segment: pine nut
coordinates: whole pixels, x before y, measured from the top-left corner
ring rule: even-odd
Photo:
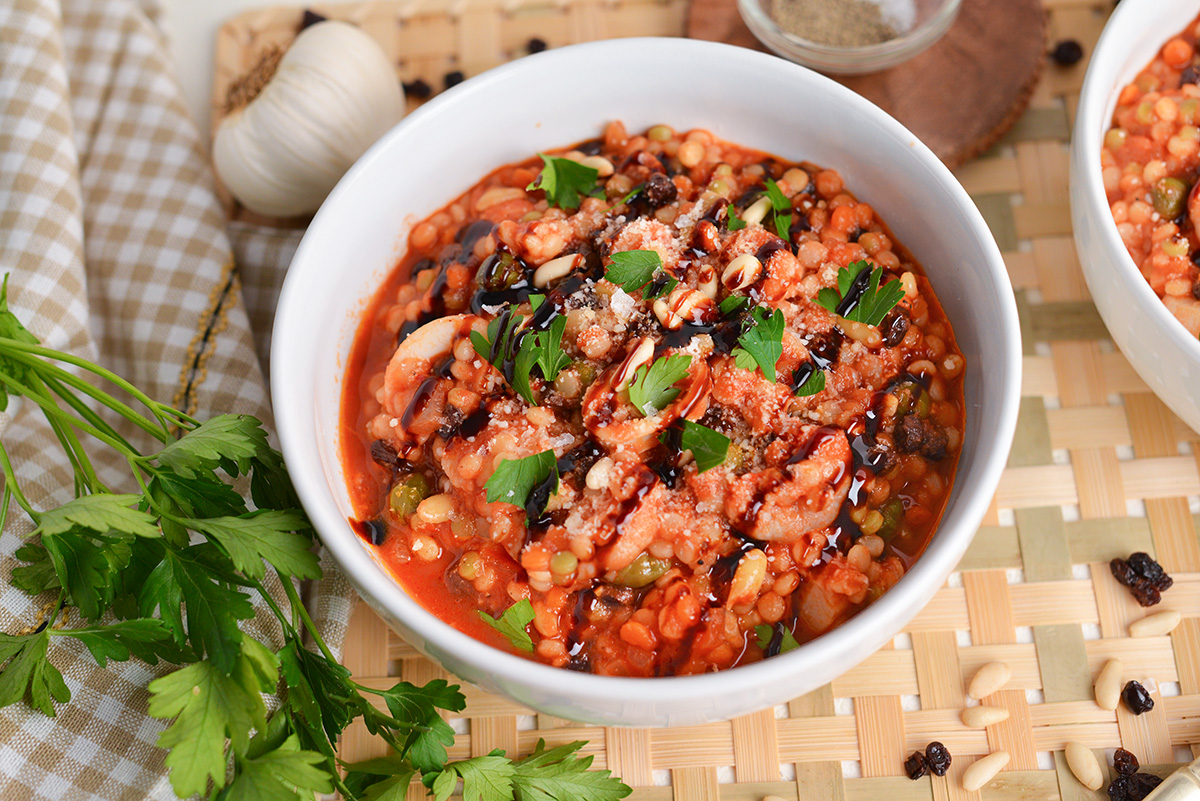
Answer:
[[[533,281],[535,287],[542,288],[546,287],[551,281],[564,277],[569,274],[576,268],[583,258],[580,254],[576,253],[557,257],[540,265],[535,271]]]
[[[990,782],[1010,761],[1010,754],[1005,751],[996,751],[978,760],[966,768],[962,776],[962,785],[964,789],[971,792],[979,790]]]
[[[663,327],[669,330],[678,330],[682,325],[683,320],[680,316],[671,311],[666,300],[659,298],[654,301],[652,305],[653,312]]]
[[[1093,791],[1098,790],[1104,783],[1104,773],[1099,762],[1092,750],[1078,742],[1073,741],[1067,743],[1065,749],[1065,755],[1068,766],[1075,777],[1082,785]]]
[[[715,270],[709,265],[703,265],[700,269],[698,276],[699,284],[698,289],[711,299],[715,299],[717,295],[718,281]]]
[[[611,457],[605,456],[596,461],[586,474],[585,483],[588,488],[594,490],[607,489],[612,481],[614,473],[614,463]]]
[[[739,561],[727,596],[726,607],[730,608],[751,602],[757,595],[760,587],[766,575],[767,560],[765,554],[760,550],[756,548],[745,553]]]
[[[599,155],[593,155],[582,159],[578,163],[583,166],[597,170],[598,177],[607,177],[613,175],[615,169],[613,163],[608,159]]]
[[[772,208],[770,197],[762,196],[746,209],[742,216],[743,221],[748,225],[756,225],[761,223]]]
[[[970,728],[985,728],[1008,719],[1010,715],[1009,710],[1001,707],[978,706],[964,709],[961,717],[963,724]]]
[[[1121,681],[1123,670],[1123,663],[1118,659],[1108,659],[1097,678],[1094,687],[1095,700],[1098,706],[1109,711],[1114,711],[1117,707],[1120,699]]]
[[[1129,633],[1131,637],[1145,637],[1162,636],[1168,634],[1178,626],[1182,618],[1181,613],[1175,610],[1167,610],[1145,617],[1129,625]]]
[[[1010,666],[1006,662],[996,661],[987,664],[980,668],[972,679],[968,688],[968,695],[977,700],[981,700],[999,690],[1007,684],[1012,675]]]
[[[643,338],[621,365],[615,376],[617,390],[624,389],[631,381],[637,368],[652,361],[655,348],[654,340],[648,336]]]
[[[491,207],[511,200],[522,199],[527,196],[525,191],[516,187],[493,186],[484,191],[475,204],[475,211],[483,211]]]
[[[763,267],[760,261],[752,254],[747,253],[734,258],[722,273],[722,282],[728,291],[734,292],[745,288],[756,282],[762,273]]]

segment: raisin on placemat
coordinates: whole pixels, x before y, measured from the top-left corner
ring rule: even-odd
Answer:
[[[1154,559],[1144,552],[1134,552],[1126,559],[1115,558],[1110,561],[1110,570],[1118,582],[1128,587],[1139,604],[1144,607],[1153,606],[1161,601],[1161,593],[1173,586],[1173,580]]]
[[[916,780],[924,776],[928,771],[928,764],[924,754],[920,751],[914,751],[910,757],[904,762],[904,768],[908,777],[912,780]]]
[[[1140,715],[1154,708],[1154,700],[1144,686],[1133,679],[1127,683],[1122,691],[1122,697],[1128,709],[1136,715]]]
[[[1114,754],[1113,761],[1114,768],[1119,775],[1124,776],[1132,775],[1138,771],[1140,765],[1136,756],[1131,752],[1123,748],[1117,748]]]
[[[935,775],[940,776],[944,776],[951,765],[952,759],[951,755],[947,748],[940,742],[935,741],[928,744],[925,755],[930,771]]]
[[[1127,777],[1129,788],[1129,795],[1130,801],[1143,801],[1158,785],[1162,783],[1163,779],[1156,775],[1142,772],[1138,772]]]

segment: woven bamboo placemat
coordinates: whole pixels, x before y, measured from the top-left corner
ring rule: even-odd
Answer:
[[[1112,346],[1083,281],[1072,239],[1067,189],[1067,147],[1085,62],[1070,68],[1048,66],[1025,116],[998,146],[957,171],[995,233],[1016,290],[1026,351],[1022,409],[1013,453],[987,518],[959,571],[893,644],[828,686],[781,707],[728,722],[679,729],[639,730],[584,726],[538,714],[470,688],[452,756],[482,755],[497,747],[524,754],[542,737],[553,745],[583,738],[596,763],[624,777],[639,801],[757,801],[768,794],[803,801],[949,801],[957,799],[1102,799],[1073,781],[1060,750],[1073,739],[1098,750],[1125,746],[1160,773],[1200,752],[1200,436],[1171,415]],[[332,6],[329,14],[353,19],[410,55],[399,67],[405,81],[422,76],[433,85],[448,68],[475,72],[519,51],[530,36],[543,38],[552,46],[604,36],[673,33],[682,25],[684,8],[678,0],[482,3],[433,1]],[[351,622],[344,662],[367,685],[387,687],[399,677],[417,683],[444,676],[361,605]],[[1146,614],[1108,573],[1107,560],[1138,549],[1154,554],[1176,580],[1160,607],[1180,610],[1186,619],[1170,636],[1130,640],[1127,625]],[[255,47],[296,29],[298,10],[267,10],[234,19],[221,35],[219,86],[253,61]],[[980,666],[996,659],[1012,665],[1013,680],[990,704],[1007,706],[1012,716],[986,730],[969,730],[959,722],[965,684]],[[1101,710],[1092,700],[1092,681],[1111,656],[1124,660],[1127,678],[1152,679],[1155,708],[1142,716]],[[1112,5],[1106,0],[1045,0],[1051,40],[1076,37],[1090,53]],[[936,738],[955,755],[949,776],[909,781],[901,770],[905,755]],[[961,773],[976,758],[999,748],[1013,755],[1007,770],[979,794],[961,790]],[[379,743],[356,728],[343,741],[347,760],[377,755]],[[425,795],[419,785],[409,791],[413,801]],[[409,37],[410,23],[424,32]]]

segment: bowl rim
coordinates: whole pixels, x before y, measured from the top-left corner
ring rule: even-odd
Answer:
[[[1179,320],[1170,312],[1144,276],[1118,234],[1104,187],[1100,166],[1102,144],[1111,122],[1117,99],[1124,85],[1121,76],[1133,69],[1140,70],[1173,34],[1168,34],[1149,56],[1135,61],[1129,51],[1127,39],[1144,31],[1136,22],[1144,7],[1156,4],[1159,0],[1129,0],[1118,5],[1106,24],[1091,56],[1081,89],[1071,147],[1077,151],[1072,173],[1079,181],[1087,201],[1099,215],[1097,228],[1107,251],[1118,255],[1109,261],[1116,269],[1116,275],[1131,287],[1134,302],[1149,315],[1157,330],[1165,334],[1200,364],[1200,338],[1192,338]]]
[[[477,76],[434,98],[405,118],[361,157],[324,202],[296,250],[292,265],[304,264],[331,208],[352,192],[360,176],[372,170],[392,141],[416,125],[434,124],[443,107],[489,93],[493,86],[529,70],[551,69],[574,62],[594,63],[600,52],[608,58],[635,57],[646,48],[686,63],[699,58],[717,58],[749,70],[790,71],[799,83],[825,82],[824,89],[840,103],[858,106],[877,120],[881,135],[900,140],[938,181],[938,189],[956,199],[968,227],[983,247],[990,287],[996,289],[1006,363],[998,367],[1005,393],[995,400],[995,439],[978,453],[977,485],[986,490],[958,500],[960,526],[940,537],[941,527],[905,576],[880,599],[838,627],[791,652],[732,669],[733,674],[757,686],[787,682],[814,652],[848,654],[881,623],[895,634],[936,594],[965,552],[984,517],[1005,466],[1017,421],[1021,388],[1022,352],[1016,303],[999,248],[970,197],[941,161],[905,127],[856,93],[807,68],[762,52],[720,43],[670,37],[633,37],[569,45],[509,62]],[[498,679],[565,690],[570,695],[586,698],[645,699],[664,704],[694,701],[729,689],[730,671],[648,679],[584,674],[546,665],[490,646],[458,630],[422,607],[377,563],[337,511],[320,502],[322,492],[333,492],[322,470],[308,469],[292,477],[324,545],[363,594],[403,621],[416,635]],[[289,398],[279,377],[292,367],[301,368],[305,357],[289,353],[281,331],[306,324],[301,302],[305,289],[300,271],[290,268],[280,295],[271,350],[272,375],[271,390],[284,458],[299,459],[305,435],[316,439],[314,410]]]

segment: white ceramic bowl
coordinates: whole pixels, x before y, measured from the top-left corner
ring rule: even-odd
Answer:
[[[997,246],[971,200],[938,159],[908,131],[868,102],[824,77],[773,56],[724,45],[678,39],[624,39],[572,46],[521,59],[466,82],[412,113],[362,158],[328,198],[303,237],[282,291],[272,348],[272,397],[284,454],[303,503],[327,547],[366,600],[410,642],[465,680],[547,713],[580,721],[637,726],[692,724],[739,715],[779,703],[827,683],[889,641],[937,591],[967,548],[992,497],[1008,454],[1019,402],[1021,352],[1014,298]],[[851,189],[874,207],[926,267],[965,353],[966,433],[955,485],[940,528],[913,570],[872,606],[838,629],[790,653],[723,673],[652,679],[602,677],[547,667],[486,646],[434,618],[398,586],[346,523],[351,513],[339,458],[339,411],[346,358],[364,305],[405,249],[407,227],[453,199],[492,169],[544,149],[592,138],[612,119],[622,119],[632,131],[665,122],[679,129],[706,127],[722,138],[789,158],[804,158],[839,169]]]
[[[1103,137],[1109,128],[1119,92],[1149,63],[1164,44],[1200,13],[1200,0],[1123,0],[1111,16],[1092,55],[1081,93],[1071,151],[1070,197],[1075,239],[1084,275],[1094,301],[1114,341],[1143,380],[1188,425],[1200,432],[1200,345],[1163,305],[1138,269],[1118,235],[1104,190],[1100,165]]]

